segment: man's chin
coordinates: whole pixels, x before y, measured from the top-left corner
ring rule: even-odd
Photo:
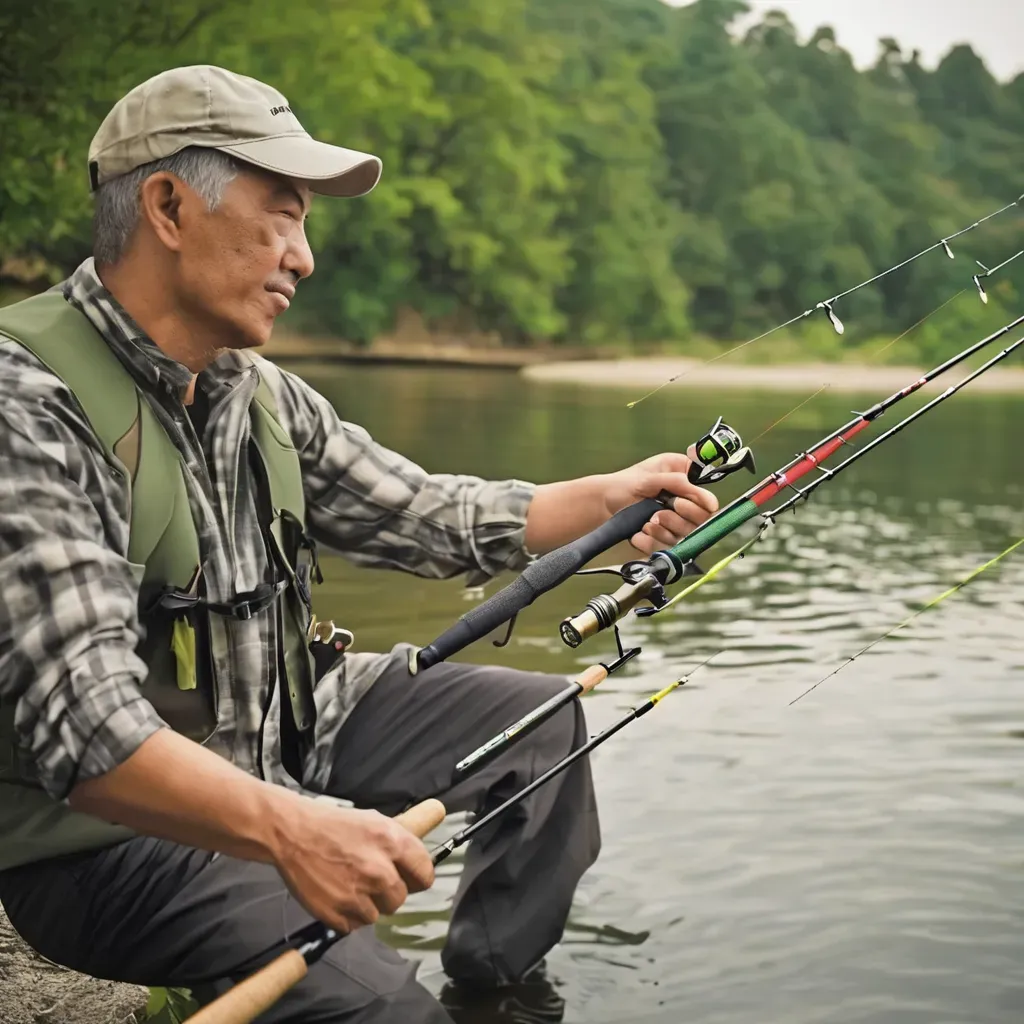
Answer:
[[[225,338],[225,348],[240,350],[263,347],[269,342],[274,328],[274,320],[270,318],[269,322],[257,324],[247,323],[243,325],[236,325],[229,338]]]

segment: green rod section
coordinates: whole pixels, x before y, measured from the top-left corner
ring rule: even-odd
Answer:
[[[710,548],[721,539],[758,514],[759,508],[754,501],[748,499],[702,526],[698,528],[680,543],[671,548],[670,552],[684,562],[690,561]]]

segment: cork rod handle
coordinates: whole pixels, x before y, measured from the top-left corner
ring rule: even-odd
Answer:
[[[596,664],[587,668],[576,680],[577,684],[581,687],[582,693],[587,693],[608,677],[608,671],[602,664]]]

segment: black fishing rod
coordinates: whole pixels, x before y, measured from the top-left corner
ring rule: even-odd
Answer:
[[[572,577],[590,560],[640,531],[656,512],[673,506],[675,495],[663,491],[657,498],[644,499],[618,512],[593,531],[536,559],[514,580],[491,597],[466,613],[452,626],[426,646],[411,653],[409,670],[414,674],[446,660],[505,623],[510,623],[506,635],[496,646],[503,646],[508,643],[518,613],[539,597]],[[698,486],[714,484],[740,469],[756,472],[750,448],[744,447],[738,433],[720,419],[695,445],[696,458],[691,462],[687,475],[690,482]]]
[[[631,722],[645,715],[672,692],[687,681],[684,676],[649,697],[640,705],[632,709],[610,726],[574,750],[551,768],[503,803],[455,835],[432,851],[432,859],[435,866],[441,863],[497,819],[549,781],[564,771],[574,763],[591,752]]]

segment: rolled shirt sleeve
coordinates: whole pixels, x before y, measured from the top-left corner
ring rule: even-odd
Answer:
[[[128,533],[128,499],[64,386],[17,346],[0,342],[0,699],[15,708],[16,756],[23,771],[55,799],[65,799],[77,782],[104,774],[125,761],[149,736],[165,725],[140,690],[147,669],[135,652],[138,634],[136,578],[125,556]]]
[[[431,474],[407,458],[375,442],[364,428],[341,420],[329,402],[298,377],[260,359],[259,367],[277,397],[280,413],[299,452],[304,476],[309,528],[314,538],[360,565],[396,569],[424,577],[449,578],[465,572],[469,584],[480,584],[504,571],[522,569],[532,559],[525,546],[526,516],[536,485],[518,480],[488,481],[472,475]]]

